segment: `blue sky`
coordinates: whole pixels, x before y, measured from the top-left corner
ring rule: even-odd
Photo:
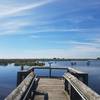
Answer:
[[[52,58],[56,57],[65,58],[95,58],[100,56],[100,0],[0,0],[0,58]]]

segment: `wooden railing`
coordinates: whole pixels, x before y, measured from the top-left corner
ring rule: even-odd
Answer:
[[[29,99],[34,97],[35,91],[38,84],[38,79],[37,79],[35,74],[32,72],[18,85],[18,87],[16,89],[11,92],[12,93],[8,95],[5,99],[6,100],[29,100]]]
[[[22,70],[17,72],[17,86],[24,80],[29,73],[34,72],[31,66],[28,70]]]
[[[52,73],[53,70],[57,71],[58,70],[63,70],[67,71],[67,68],[63,67],[58,68],[60,67],[32,67],[28,69],[30,70],[28,71],[32,70],[30,71],[35,71],[36,69],[40,70],[38,69],[43,70],[48,70],[49,72],[47,77],[52,78],[50,77],[60,78],[63,76],[53,76]],[[44,76],[40,76],[36,75],[39,77],[43,77]],[[45,75],[44,77],[46,77]]]
[[[88,85],[88,73],[84,72],[74,68],[70,67],[68,67],[67,69],[67,73],[68,72],[73,75],[81,81],[87,85]]]
[[[99,95],[87,86],[88,84],[88,74],[77,70],[72,68],[60,68],[44,67],[33,67],[29,68],[29,69],[25,71],[25,70],[18,72],[17,78],[18,82],[16,83],[18,83],[18,87],[9,95],[4,99],[7,100],[34,100],[31,98],[34,98],[34,94],[44,95],[46,93],[41,93],[37,91],[35,91],[37,87],[38,83],[38,78],[37,80],[35,73],[34,75],[34,70],[37,69],[45,69],[43,70],[48,69],[49,71],[49,77],[51,77],[51,71],[54,70],[64,70],[68,71],[63,75],[63,77],[65,81],[65,91],[69,94],[70,98],[70,100],[100,100],[100,95]]]
[[[65,92],[66,90],[70,97],[70,100],[100,100],[100,95],[99,95],[91,89],[85,84],[81,81],[71,74],[70,73],[66,73],[64,74],[65,86]]]
[[[63,70],[67,71],[67,68],[58,68],[54,67],[56,68],[52,67],[31,67],[27,70],[22,70],[18,72],[17,73],[17,86],[21,83],[30,72],[34,72],[35,73],[34,71],[37,69],[38,69],[42,70],[40,69],[45,70],[49,70],[49,73],[48,74],[50,75],[46,76],[41,76],[37,75],[37,77],[47,77],[52,78],[50,77],[60,78],[64,76],[52,76],[52,71],[55,70]]]

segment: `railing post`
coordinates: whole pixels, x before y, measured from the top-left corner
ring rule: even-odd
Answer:
[[[17,72],[17,86],[20,84],[22,79],[21,80],[22,76],[21,78],[21,73],[19,72]]]
[[[47,63],[49,64],[49,76],[51,79],[51,68],[52,62]]]
[[[70,100],[82,100],[82,99],[73,87],[70,85],[70,90],[69,91],[70,95],[69,93],[70,97]]]
[[[21,66],[21,70],[24,70],[24,66],[22,64]]]
[[[28,74],[28,72],[20,71],[21,72],[17,72],[17,86],[25,79]]]
[[[65,91],[69,92],[68,87],[68,82],[65,78],[64,82],[65,86]]]
[[[50,66],[49,72],[49,76],[51,79],[51,68]]]

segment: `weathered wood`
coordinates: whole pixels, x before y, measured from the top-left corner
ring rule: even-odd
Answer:
[[[35,76],[33,72],[31,72],[21,83],[16,89],[12,91],[12,93],[8,95],[5,99],[6,100],[20,100],[27,89],[30,84],[32,80]]]
[[[27,71],[29,72],[33,71],[34,73],[34,67],[33,66],[29,68],[28,69]]]
[[[64,75],[65,81],[66,79],[69,83],[80,96],[83,100],[100,100],[100,95],[99,95],[87,86],[82,82],[75,77],[69,73],[68,73]],[[74,95],[74,94],[73,93],[73,95]],[[74,100],[74,99],[73,98],[73,100]],[[79,98],[79,100],[80,100],[80,99]]]
[[[69,67],[68,66],[67,71],[76,77],[81,81],[87,85],[88,85],[88,73],[80,71],[80,70],[73,68]]]
[[[44,66],[40,67],[32,66],[34,67],[31,67],[27,70],[30,71],[34,71],[36,69],[48,70],[49,71],[48,75],[49,74],[47,77],[52,78],[61,78],[63,76],[52,76],[52,70],[66,70],[67,72],[67,68],[60,68],[56,67],[58,68],[54,67],[42,67]],[[45,77],[47,76],[37,76],[40,77]]]
[[[24,80],[29,73],[30,72],[24,71],[20,71],[18,72],[17,73],[17,86]]]
[[[87,73],[74,68],[70,67],[67,68],[68,72],[74,73],[77,74],[75,73],[82,74],[87,74]]]
[[[27,70],[22,70],[18,72],[17,73],[17,86],[24,80],[29,73],[34,72],[34,69],[31,69],[34,67],[31,67]]]
[[[38,91],[42,93],[48,93],[48,100],[69,100],[69,98],[68,94],[65,94],[64,89],[64,80],[62,79],[48,78],[40,78],[38,85],[37,90]],[[44,96],[42,95],[35,95],[35,96],[34,100],[44,100]]]
[[[41,66],[43,67],[39,67],[33,66],[35,67],[31,67],[27,70],[39,69],[52,69],[63,70],[67,70],[67,68],[65,67],[61,68],[63,67],[45,67]]]

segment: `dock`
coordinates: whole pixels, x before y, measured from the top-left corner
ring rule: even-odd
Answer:
[[[67,68],[67,70],[63,75],[62,77],[52,77],[52,70],[56,69],[59,70],[66,70],[66,68],[48,68],[49,69],[49,75],[48,77],[44,76],[46,77],[37,76],[35,72],[34,73],[34,69],[41,69],[45,70],[46,68],[33,67],[28,70],[18,72],[17,79],[17,87],[3,100],[100,100],[100,95],[98,94],[94,91],[88,86],[88,74],[84,72],[82,72],[74,68]]]
[[[59,79],[58,77],[58,79],[52,78],[40,78],[38,86],[36,91],[39,91],[40,93],[44,93],[44,95],[36,95],[34,99],[35,100],[44,100],[45,93],[48,93],[48,96],[49,100],[70,100],[68,94],[65,93],[64,88],[64,80],[63,79]]]

